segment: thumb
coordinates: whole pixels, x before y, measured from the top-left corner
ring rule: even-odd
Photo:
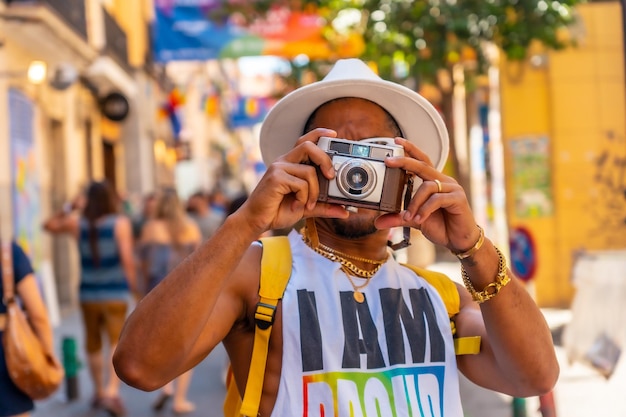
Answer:
[[[343,206],[336,204],[317,202],[312,209],[307,212],[305,217],[335,218],[342,219],[347,219],[350,214]]]

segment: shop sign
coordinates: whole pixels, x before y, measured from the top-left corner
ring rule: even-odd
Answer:
[[[113,121],[121,121],[125,119],[128,115],[130,108],[128,100],[124,95],[118,92],[112,92],[107,95],[101,100],[100,104],[101,110],[104,116]]]

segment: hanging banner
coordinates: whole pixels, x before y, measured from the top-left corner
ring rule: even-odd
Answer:
[[[272,98],[250,97],[245,97],[237,96],[229,103],[228,116],[229,127],[234,128],[252,126],[263,121],[267,113],[271,108],[275,104],[276,100]]]
[[[155,0],[155,21],[153,25],[153,41],[155,60],[161,62],[180,60],[207,60],[217,58],[223,45],[227,44],[233,39],[237,37],[237,28],[228,24],[222,25],[217,25],[208,20],[208,14],[211,9],[219,6],[219,0],[193,0],[189,1],[169,0]]]
[[[246,56],[272,55],[292,58],[304,52],[312,59],[327,59],[333,57],[357,56],[364,50],[364,43],[360,35],[350,34],[344,37],[337,36],[336,44],[331,46],[322,35],[326,22],[317,14],[313,12],[292,11],[285,7],[276,6],[268,11],[264,19],[255,21],[248,25],[242,22],[235,15],[224,18],[219,11],[223,2],[219,0],[155,0],[155,21],[153,25],[153,44],[156,62],[183,60],[199,61],[222,58],[236,58]]]

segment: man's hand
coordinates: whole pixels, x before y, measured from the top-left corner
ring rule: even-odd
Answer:
[[[291,151],[281,157],[269,166],[267,171],[254,190],[241,208],[249,222],[260,234],[268,230],[289,227],[303,218],[310,217],[324,217],[347,218],[349,213],[340,205],[317,202],[319,194],[319,187],[316,169],[316,164],[326,178],[331,179],[335,177],[335,173],[331,160],[327,154],[316,145],[321,136],[327,136],[336,137],[336,132],[329,129],[318,128],[302,136]]]
[[[407,140],[400,138],[395,138],[396,144],[403,146],[405,151],[405,156],[387,158],[385,164],[391,168],[401,168],[423,180],[421,185],[417,189],[405,210],[397,214],[384,214],[376,220],[376,226],[381,229],[399,226],[410,226],[418,229],[433,243],[445,246],[453,252],[462,252],[472,247],[478,239],[480,233],[476,223],[464,190],[453,178],[444,175],[435,169],[427,155]]]

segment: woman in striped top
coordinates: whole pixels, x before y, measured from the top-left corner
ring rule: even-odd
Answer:
[[[116,346],[124,322],[131,293],[135,291],[136,271],[133,256],[133,242],[131,222],[128,217],[120,213],[120,201],[114,189],[106,182],[94,182],[89,185],[84,200],[84,206],[80,214],[64,211],[55,215],[44,224],[44,228],[51,233],[68,233],[76,237],[81,263],[81,276],[79,293],[85,336],[85,343],[90,374],[94,385],[93,407],[104,409],[116,417],[125,415],[125,407],[119,395],[120,381],[113,369],[111,358]],[[108,349],[103,350],[102,332],[107,333]]]

